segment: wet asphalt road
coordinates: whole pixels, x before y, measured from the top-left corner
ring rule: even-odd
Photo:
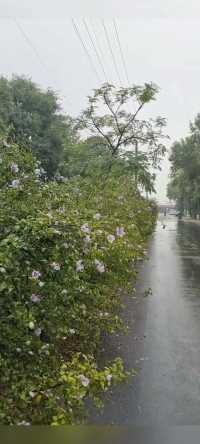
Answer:
[[[138,278],[136,295],[126,300],[126,306],[124,312],[124,319],[129,328],[129,335],[122,334],[106,340],[104,356],[107,359],[120,355],[123,359],[127,368],[137,368],[138,374],[131,381],[116,388],[106,397],[104,411],[100,414],[93,410],[89,422],[93,424],[154,425],[200,425],[200,419],[200,226],[190,223],[178,222],[175,216],[166,218],[166,229],[159,222],[149,246],[149,260],[141,265]],[[145,297],[144,293],[148,288],[152,288],[152,295]]]

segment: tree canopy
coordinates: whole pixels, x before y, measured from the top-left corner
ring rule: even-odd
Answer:
[[[9,140],[31,148],[33,152],[41,162],[49,177],[53,176],[57,170],[63,158],[64,145],[71,144],[75,139],[75,133],[73,127],[73,121],[70,116],[66,116],[61,113],[58,97],[52,90],[43,91],[28,78],[15,76],[10,80],[3,77],[0,78],[0,134],[6,134]]]
[[[190,215],[196,217],[200,210],[200,173],[199,175],[200,167],[200,115],[197,115],[193,123],[190,124],[190,131],[187,137],[178,141],[173,144],[170,157],[171,167],[171,175],[168,187],[168,197],[177,201],[177,204],[181,212],[185,211],[190,213]]]
[[[166,149],[162,141],[167,137],[162,133],[166,123],[164,118],[158,117],[155,119],[142,119],[141,112],[145,105],[155,100],[158,89],[156,85],[150,83],[143,86],[135,86],[128,88],[117,88],[110,84],[104,84],[101,88],[94,90],[93,96],[89,96],[89,103],[87,109],[83,111],[79,118],[79,128],[86,130],[95,137],[100,137],[101,144],[107,151],[109,159],[107,163],[107,172],[116,167],[116,159],[118,159],[117,166],[120,172],[120,164],[123,171],[131,171],[135,176],[137,182],[145,188],[152,191],[155,177],[151,170],[158,167]],[[148,176],[148,181],[144,178]]]

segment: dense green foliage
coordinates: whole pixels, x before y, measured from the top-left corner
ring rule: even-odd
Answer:
[[[138,116],[142,108],[156,97],[157,87],[151,84],[118,89],[106,83],[89,98],[89,106],[75,122],[72,118],[61,113],[58,99],[53,91],[43,91],[32,82],[22,77],[13,77],[10,81],[2,77],[0,81],[0,300],[1,311],[0,344],[0,424],[74,424],[84,421],[87,399],[91,398],[97,405],[101,405],[101,394],[112,386],[128,377],[119,358],[102,368],[97,363],[102,334],[114,332],[123,326],[119,316],[122,293],[132,293],[136,276],[136,262],[144,257],[147,239],[153,229],[156,217],[155,205],[141,196],[139,190],[153,191],[155,178],[154,169],[158,168],[165,149],[162,143],[165,121],[161,118],[144,120]],[[136,112],[127,112],[127,102],[135,103]]]
[[[190,125],[190,133],[186,138],[174,143],[170,157],[171,165],[171,179],[168,188],[168,198],[176,200],[178,208],[182,214],[189,213],[192,217],[196,218],[199,213],[200,215],[200,115],[198,115],[193,124]]]
[[[77,139],[74,131],[73,122],[71,118],[60,113],[60,108],[58,99],[55,93],[50,90],[44,92],[30,80],[22,77],[13,77],[10,81],[1,76],[0,81],[0,134],[6,134],[9,140],[22,145],[29,146],[37,157],[41,162],[49,177],[53,176],[59,168],[59,164],[63,161],[63,156],[64,146],[70,146]]]
[[[109,388],[111,384],[123,380],[125,376],[122,363],[119,359],[102,369],[97,366],[98,349],[102,332],[112,332],[121,325],[117,314],[122,290],[133,290],[133,279],[136,275],[135,264],[138,258],[143,258],[146,239],[153,229],[155,214],[154,207],[137,194],[130,178],[123,177],[117,178],[110,176],[102,188],[102,181],[96,183],[76,178],[65,183],[53,181],[46,182],[41,179],[42,173],[40,167],[29,150],[7,142],[2,141],[0,145],[0,185],[1,191],[0,214],[0,302],[1,306],[0,349],[1,384],[0,397],[0,423],[5,424],[72,424],[80,421],[85,412],[85,399],[91,396],[98,404],[101,393]]]

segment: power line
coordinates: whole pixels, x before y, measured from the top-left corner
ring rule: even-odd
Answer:
[[[103,63],[101,59],[101,55],[100,57],[98,50],[96,46],[92,35],[89,29],[89,27],[85,19],[83,21],[85,27],[91,43],[94,49],[96,56],[98,60],[99,64],[100,65],[105,78],[106,82],[108,82],[107,77]]]
[[[99,37],[98,39],[97,33],[95,28],[94,23],[93,24],[91,20],[91,25],[93,32],[96,42],[96,45],[98,49],[99,55],[100,53],[101,60],[105,59],[104,58],[104,55],[100,44],[99,41]]]
[[[115,18],[113,21],[115,33],[119,48],[121,56],[121,58],[124,69],[125,76],[127,81],[128,85],[130,85],[129,77],[124,55],[123,53],[123,49],[120,41],[119,33],[117,25]]]
[[[82,37],[79,29],[74,19],[72,17],[72,22],[76,35],[77,33],[78,38],[80,41],[85,53],[86,54],[92,68],[99,82],[101,83],[101,80],[97,70],[93,62],[93,60]]]
[[[37,50],[31,40],[25,32],[23,28],[19,22],[15,19],[13,19],[13,20],[27,43],[31,48],[35,54],[35,55],[39,61],[41,65],[45,70],[46,72],[47,68],[45,64],[40,56],[39,52]]]
[[[111,57],[113,61],[113,65],[114,65],[117,76],[120,84],[122,85],[122,83],[118,68],[114,53],[112,49],[112,47],[109,36],[108,31],[105,24],[104,20],[102,18],[102,23],[106,38],[108,46],[110,51]]]
[[[30,38],[29,37],[24,30],[22,26],[18,21],[16,18],[11,19],[13,20],[21,34],[30,48],[32,49],[36,57],[39,61],[41,66],[42,66],[45,71],[45,72],[49,74],[49,72],[48,68],[41,57],[37,49]],[[66,95],[62,94],[63,97],[67,99],[68,103],[72,105],[72,103],[68,97]],[[57,83],[56,81],[55,83]]]

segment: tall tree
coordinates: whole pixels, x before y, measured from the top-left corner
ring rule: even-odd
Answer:
[[[166,124],[165,119],[158,117],[155,119],[150,119],[146,120],[142,118],[142,111],[145,105],[155,100],[158,89],[155,85],[150,83],[143,86],[134,86],[130,88],[122,88],[118,89],[110,84],[104,84],[101,88],[94,90],[94,94],[89,97],[89,104],[86,110],[80,115],[79,122],[79,128],[86,129],[94,136],[100,136],[102,145],[108,150],[111,158],[107,166],[109,172],[113,166],[113,161],[127,151],[132,152],[131,165],[134,166],[136,183],[142,175],[137,172],[143,168],[145,172],[145,164],[142,164],[142,160],[148,159],[150,169],[158,167],[160,161],[166,150],[165,145],[161,142],[164,138],[163,129]],[[129,105],[134,108],[133,112],[126,111]]]
[[[8,138],[20,144],[27,145],[31,148],[41,162],[49,177],[54,175],[63,157],[64,144],[70,143],[74,137],[73,120],[68,116],[64,116],[61,112],[58,98],[52,90],[43,91],[35,84],[30,80],[23,77],[13,77],[10,81],[1,76],[0,81],[0,131],[7,134]]]

